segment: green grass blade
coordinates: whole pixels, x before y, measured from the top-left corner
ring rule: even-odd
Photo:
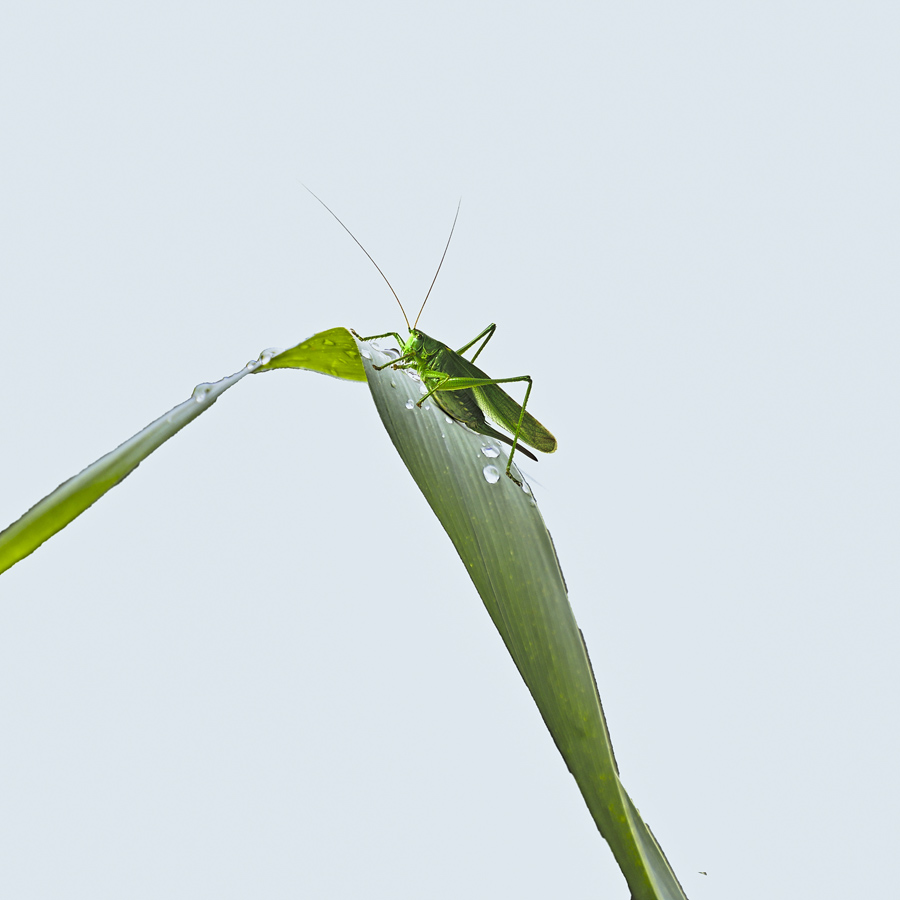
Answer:
[[[408,371],[372,368],[388,359],[371,345],[360,345],[373,359],[364,361],[373,398],[392,441],[455,546],[579,788],[603,837],[608,841],[635,900],[674,900],[685,896],[667,860],[621,784],[589,659],[569,602],[553,543],[531,493],[504,476],[506,452],[501,445],[452,421],[430,400],[420,409],[413,405],[422,397],[421,383]]]
[[[346,328],[336,328],[316,335],[270,358],[264,353],[258,362],[250,363],[238,372],[215,383],[198,386],[190,399],[180,404],[119,446],[58,487],[0,533],[0,573],[14,565],[67,525],[134,470],[141,462],[186,425],[208,409],[222,393],[248,374],[283,367],[302,368],[351,380],[365,380],[365,374],[355,342]]]
[[[191,397],[171,410],[115,449],[63,483],[0,533],[0,573],[14,565],[67,525],[134,470],[141,462],[167,440],[208,409],[222,393],[250,372],[251,368],[246,368],[213,384],[199,385]]]

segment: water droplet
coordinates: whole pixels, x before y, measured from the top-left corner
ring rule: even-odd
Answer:
[[[422,382],[420,385],[420,394],[424,395],[428,393],[428,389],[426,385]]]
[[[449,416],[445,416],[445,419],[447,423],[452,423],[454,420]]]
[[[497,483],[500,477],[500,472],[494,465],[486,465],[483,469],[483,474],[486,481],[491,484]]]
[[[206,401],[212,389],[213,385],[209,383],[201,383],[195,387],[192,393],[192,399],[198,403],[202,403]]]
[[[283,348],[277,347],[271,347],[263,350],[258,357],[260,364],[264,365],[271,361],[272,358],[284,352]],[[308,345],[304,345],[299,349],[306,350]]]
[[[326,346],[335,346],[335,342],[329,339],[323,339],[323,345]]]
[[[407,409],[412,410],[415,405],[414,401],[412,399],[408,399],[405,405]]]
[[[392,379],[390,383],[390,385],[392,388],[396,388],[396,382]]]
[[[441,434],[442,439],[445,439],[446,436],[445,435],[442,431]]]
[[[364,349],[360,351],[361,356],[367,360],[371,360],[371,354],[366,350]]]
[[[423,407],[424,410],[429,411],[431,408],[430,404],[424,404]]]
[[[486,457],[491,458],[497,458],[499,455],[499,450],[492,446],[486,446],[482,448],[482,452]]]
[[[531,494],[531,490],[530,487],[527,482],[523,479],[522,484],[522,490],[527,494]]]
[[[392,359],[397,359],[400,355],[399,351],[393,348],[389,348],[384,351],[383,352]]]

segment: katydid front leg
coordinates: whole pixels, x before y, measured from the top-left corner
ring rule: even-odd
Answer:
[[[394,332],[388,332],[382,334],[366,337],[362,337],[358,336],[360,341],[368,342],[374,340],[387,337],[394,337],[401,351],[405,344],[398,333]],[[409,354],[405,354],[380,366],[372,366],[376,371],[380,371],[391,365],[395,365],[401,361],[405,361]]]

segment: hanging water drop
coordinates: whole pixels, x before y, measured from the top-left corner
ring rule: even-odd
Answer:
[[[284,352],[281,348],[275,347],[271,347],[263,350],[260,354],[258,358],[260,364],[265,365],[269,363],[273,358],[283,352]],[[307,346],[301,346],[301,350],[307,349]]]
[[[192,393],[192,399],[198,403],[202,403],[206,401],[212,389],[213,385],[209,383],[201,383],[195,387]]]

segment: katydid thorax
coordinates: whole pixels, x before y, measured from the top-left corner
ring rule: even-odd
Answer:
[[[417,403],[419,407],[430,398],[449,416],[477,433],[494,438],[511,446],[505,474],[518,484],[522,484],[511,470],[514,455],[517,450],[533,460],[538,460],[522,443],[546,453],[555,452],[557,445],[555,437],[526,410],[532,386],[532,376],[526,375],[493,379],[473,363],[496,331],[496,324],[491,324],[464,346],[455,351],[442,342],[429,336],[417,328],[418,321],[436,281],[447,252],[459,212],[458,206],[451,231],[437,270],[414,323],[410,325],[401,301],[381,269],[365,248],[340,219],[323,201],[310,191],[364,252],[386,283],[401,309],[408,331],[405,341],[397,332],[388,332],[360,339],[367,341],[393,336],[400,349],[400,356],[376,368],[414,369],[427,390]],[[498,385],[524,381],[527,385],[521,405]],[[513,435],[508,437],[488,424],[488,419]],[[470,360],[462,354],[480,342]]]

